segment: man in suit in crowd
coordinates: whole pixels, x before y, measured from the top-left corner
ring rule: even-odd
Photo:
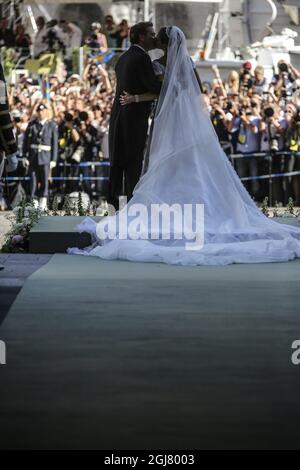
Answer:
[[[125,184],[125,194],[129,200],[141,174],[144,149],[147,135],[148,121],[151,109],[151,101],[137,102],[122,107],[119,100],[124,91],[134,95],[146,93],[160,94],[161,83],[155,76],[148,51],[154,48],[155,33],[151,22],[142,22],[133,26],[130,31],[131,47],[119,59],[116,66],[116,72],[117,84],[115,100],[113,105],[110,123],[109,138],[109,149],[111,168],[110,174],[108,202],[118,208],[118,197],[122,194],[123,176]]]

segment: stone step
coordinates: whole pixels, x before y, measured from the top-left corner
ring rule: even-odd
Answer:
[[[49,216],[45,217],[42,217],[36,225],[31,229],[29,239],[29,253],[45,253],[49,254],[56,253],[65,253],[68,247],[76,247],[83,248],[91,244],[91,236],[87,233],[77,233],[76,226],[86,217],[74,216]],[[96,221],[100,221],[102,217],[98,216],[99,217],[90,217]]]

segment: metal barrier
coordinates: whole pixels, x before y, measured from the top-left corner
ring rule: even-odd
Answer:
[[[300,175],[300,171],[293,171],[285,172],[273,173],[273,158],[294,156],[295,157],[300,157],[300,151],[279,151],[277,152],[262,152],[239,154],[231,154],[229,157],[233,165],[235,160],[243,158],[256,158],[258,159],[263,158],[268,160],[268,173],[264,175],[251,176],[245,177],[240,178],[243,182],[259,180],[269,180],[268,195],[268,199],[269,205],[272,205],[273,193],[273,179],[276,178],[283,177],[296,176]]]
[[[268,160],[269,166],[269,173],[262,175],[244,177],[240,178],[242,182],[257,180],[269,180],[269,204],[272,204],[272,182],[274,178],[294,176],[300,176],[300,171],[294,171],[274,173],[272,170],[273,158],[286,156],[285,157],[291,156],[300,157],[300,151],[294,152],[290,151],[272,152],[262,152],[239,154],[231,154],[228,158],[233,164],[235,160],[242,158],[255,158],[259,159],[263,158]],[[80,175],[78,176],[55,176],[48,178],[52,181],[109,181],[109,176],[86,176]],[[99,166],[106,167],[110,167],[110,161],[93,162],[89,161],[90,162],[83,162],[76,164],[60,162],[56,167],[69,168],[74,168],[95,167]],[[14,181],[30,181],[30,176],[25,176],[21,177],[15,176],[2,176],[1,181],[13,182]]]

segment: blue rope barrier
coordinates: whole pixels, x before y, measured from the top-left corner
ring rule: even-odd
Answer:
[[[79,180],[77,181],[88,180],[109,180],[109,177],[101,177],[103,176],[95,177],[88,177],[80,176],[78,177],[52,177],[51,180],[58,181],[64,181],[62,180],[69,181],[74,181]],[[5,181],[30,181],[32,177],[26,176],[28,177],[1,177],[0,179]]]
[[[271,155],[267,153],[259,152],[261,153],[238,154],[234,154],[230,155],[230,159],[245,158],[258,158],[263,157],[284,156],[295,156],[300,157],[300,152],[282,151]],[[108,181],[110,177],[104,176],[83,176],[73,177],[62,176],[58,177],[52,177],[51,180],[56,181],[89,181],[87,180],[96,181]],[[275,177],[295,176],[300,175],[300,171],[291,171],[293,172],[275,173],[265,175],[244,177],[240,178],[242,182],[243,181],[261,180],[268,179],[277,178]],[[78,164],[64,163],[59,163],[58,166],[64,167],[75,167],[106,166],[110,166],[109,160],[104,162],[82,162]],[[5,181],[30,181],[30,176],[22,177],[18,177],[9,176],[5,177],[1,177],[0,180]]]
[[[7,181],[27,181],[31,179],[30,177],[1,177],[0,180]]]
[[[109,161],[105,162],[104,161],[102,162],[83,162],[76,164],[69,163],[65,163],[61,162],[62,163],[57,164],[57,166],[64,167],[80,167],[99,166],[110,166],[110,162]]]
[[[58,181],[64,181],[62,180],[69,181],[74,181],[79,180],[77,181],[88,180],[109,180],[109,177],[103,177],[101,176],[97,177],[80,176],[76,177],[52,177],[51,180]]]
[[[300,171],[292,171],[294,172],[276,173],[272,174],[248,177],[244,177],[240,178],[242,182],[243,181],[246,181],[262,179],[268,179],[285,176],[293,176],[300,175]]]
[[[295,172],[277,173],[268,175],[264,175],[248,177],[242,177],[240,181],[247,181],[261,179],[267,179],[285,176],[295,176],[300,175],[300,171],[293,171]],[[88,177],[81,176],[77,177],[52,177],[51,180],[56,181],[80,181],[84,180],[85,181],[89,180],[96,181],[108,181],[110,177]],[[29,177],[1,177],[1,181],[29,181],[32,179]]]
[[[285,151],[281,151],[279,152],[273,153],[272,155],[268,152],[245,153],[243,154],[230,154],[229,157],[232,160],[240,158],[257,158],[268,157],[273,158],[271,157],[290,156],[295,156],[300,157],[300,152]]]

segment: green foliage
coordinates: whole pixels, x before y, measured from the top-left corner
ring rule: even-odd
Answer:
[[[1,52],[4,75],[7,82],[10,82],[11,78],[12,71],[13,71],[15,67],[14,56],[14,49],[10,48],[2,47]]]
[[[77,211],[79,216],[82,216],[86,215],[86,211],[83,206],[82,193],[83,192],[79,192],[78,201]]]
[[[5,241],[2,247],[1,251],[6,253],[17,252],[25,252],[28,250],[29,238],[29,233],[31,229],[37,222],[41,216],[45,214],[39,207],[35,207],[32,201],[28,203],[24,198],[20,205],[14,208],[12,215],[8,215],[7,217],[11,222],[11,228],[5,237]]]
[[[58,204],[58,199],[56,196],[53,198],[52,209],[52,214],[53,216],[57,216],[59,215]]]
[[[71,216],[73,214],[72,211],[72,207],[71,203],[70,198],[67,194],[64,199],[64,203],[63,208],[65,217],[66,216]]]
[[[288,201],[288,203],[286,207],[286,213],[291,215],[294,216],[296,215],[294,206],[294,202],[292,198],[290,197]]]
[[[278,206],[279,208],[278,203],[276,200],[275,205],[275,206],[273,210],[273,217],[278,217],[279,215]]]
[[[268,217],[269,215],[268,198],[269,197],[265,197],[262,204],[261,209],[263,214]]]

